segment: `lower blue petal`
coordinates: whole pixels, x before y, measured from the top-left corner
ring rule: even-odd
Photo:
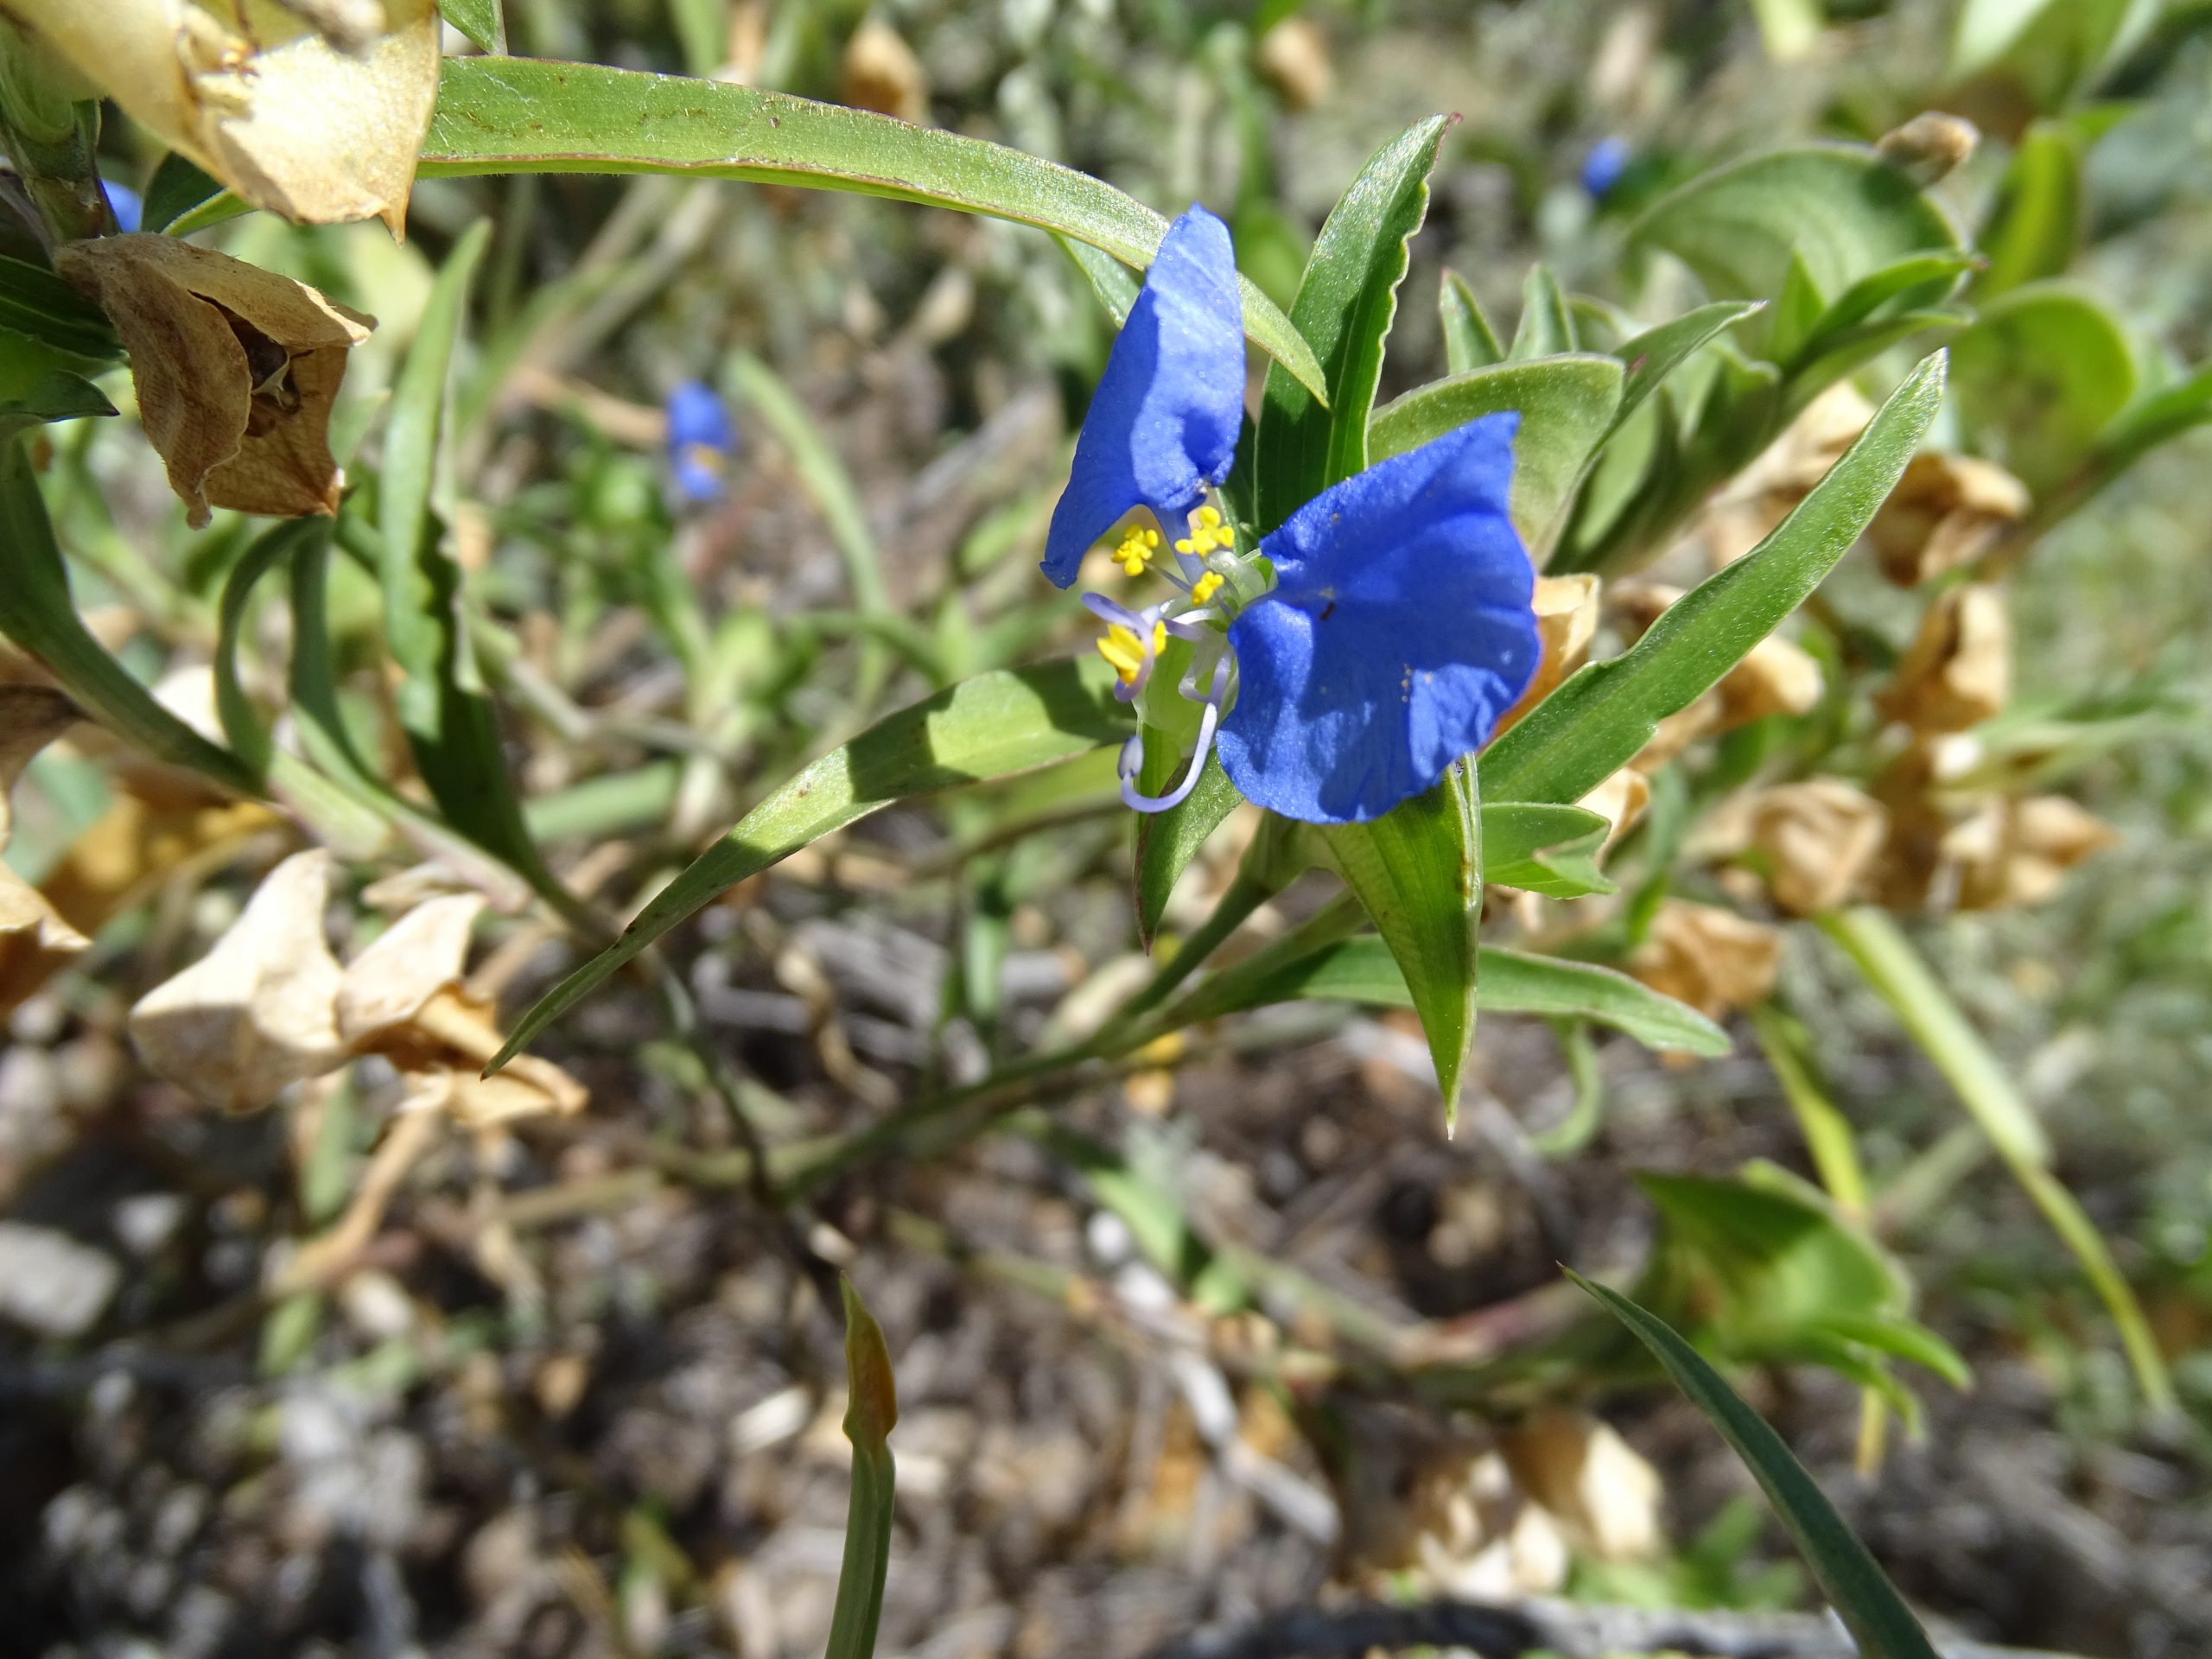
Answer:
[[[1242,422],[1245,372],[1241,306],[1229,231],[1218,218],[1193,205],[1167,231],[1110,354],[1078,437],[1069,483],[1052,516],[1042,569],[1062,588],[1074,582],[1085,551],[1135,506],[1150,507],[1171,537],[1181,531],[1181,516],[1201,501],[1207,484],[1219,485],[1230,471]]]
[[[1248,799],[1287,817],[1322,823],[1370,821],[1433,785],[1454,760],[1481,747],[1531,680],[1541,652],[1532,604],[1534,570],[1508,513],[1516,415],[1487,416],[1333,486],[1300,509],[1262,545],[1276,570],[1277,588],[1230,625],[1240,677],[1237,699],[1217,738],[1224,767]]]

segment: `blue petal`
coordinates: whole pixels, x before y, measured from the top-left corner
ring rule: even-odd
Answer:
[[[1331,487],[1299,510],[1261,546],[1276,569],[1277,588],[1230,624],[1241,678],[1236,702],[1218,734],[1219,753],[1230,777],[1249,800],[1291,817],[1323,823],[1369,821],[1435,784],[1452,760],[1481,747],[1531,680],[1541,652],[1532,604],[1533,568],[1508,515],[1516,414],[1489,415]]]
[[[734,448],[734,431],[725,404],[711,388],[696,379],[680,382],[670,393],[665,404],[668,448],[673,455],[696,446],[726,454]]]
[[[1058,587],[1071,585],[1088,548],[1136,505],[1151,507],[1171,535],[1181,530],[1181,516],[1200,503],[1206,484],[1220,484],[1228,475],[1241,429],[1245,376],[1241,308],[1229,231],[1220,219],[1195,204],[1169,227],[1111,352],[1078,438],[1068,486],[1052,516],[1042,569]]]
[[[111,209],[121,231],[124,232],[136,232],[141,228],[143,213],[143,199],[138,193],[126,187],[112,183],[104,183]]]

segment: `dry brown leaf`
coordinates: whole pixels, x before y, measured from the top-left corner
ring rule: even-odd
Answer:
[[[1650,1557],[1662,1543],[1660,1509],[1662,1485],[1657,1471],[1605,1422],[1576,1412],[1554,1408],[1541,1410],[1501,1434],[1501,1449],[1517,1485],[1559,1522],[1569,1542],[1587,1554],[1608,1562]]]
[[[1730,803],[1701,839],[1701,854],[1729,857],[1750,851],[1758,857],[1770,893],[1779,909],[1802,917],[1834,908],[1855,894],[1885,843],[1889,817],[1880,804],[1856,787],[1834,779],[1817,779],[1766,788]]]
[[[1587,660],[1599,615],[1599,579],[1594,575],[1578,574],[1555,577],[1539,575],[1535,583],[1533,604],[1543,652],[1536,671],[1520,699],[1498,721],[1496,730],[1500,734],[1517,721]]]
[[[332,861],[329,853],[316,849],[287,857],[263,880],[237,921],[203,958],[142,998],[128,1018],[130,1035],[147,1065],[207,1103],[232,1112],[265,1108],[289,1084],[335,1068],[346,1056],[333,1016],[341,973],[324,939],[324,924]]]
[[[302,222],[325,223],[380,217],[399,235],[416,160],[437,94],[441,23],[434,0],[385,0],[372,7],[346,0],[7,0],[7,10],[35,30],[140,123],[250,203]]]
[[[929,89],[925,70],[908,43],[896,29],[879,18],[871,16],[851,35],[843,55],[842,91],[844,103],[918,124],[927,121]]]
[[[1680,1000],[1715,1019],[1764,999],[1772,989],[1779,967],[1781,935],[1777,930],[1716,906],[1670,899],[1661,905],[1643,944],[1628,962],[1628,971],[1652,988]]]
[[[168,236],[130,233],[72,244],[56,254],[56,269],[105,308],[129,349],[142,423],[195,528],[208,523],[211,504],[276,517],[335,512],[341,478],[327,442],[329,417],[351,348],[365,339],[374,322],[292,280]]]
[[[2025,486],[2000,467],[1975,458],[1929,451],[1915,456],[1866,531],[1885,575],[1897,586],[1915,587],[1979,560],[2007,529],[2026,514],[2032,499]]]
[[[2011,632],[2003,599],[1993,588],[1969,583],[1942,593],[1930,605],[1890,685],[1874,696],[1880,713],[1921,733],[1958,732],[1993,716],[2004,709],[2011,692]]]

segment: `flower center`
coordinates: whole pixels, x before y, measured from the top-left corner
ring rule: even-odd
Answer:
[[[1105,636],[1097,642],[1098,653],[1115,671],[1124,685],[1134,685],[1150,656],[1156,656],[1165,645],[1168,634],[1164,621],[1154,620],[1149,652],[1136,630],[1118,623],[1110,625]]]

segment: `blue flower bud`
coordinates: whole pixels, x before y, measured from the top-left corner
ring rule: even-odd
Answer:
[[[697,380],[685,380],[671,390],[664,406],[667,451],[677,492],[684,501],[703,505],[717,501],[727,492],[727,465],[736,447],[736,432],[725,404],[711,388]]]
[[[1615,136],[1604,138],[1591,148],[1583,162],[1579,177],[1583,189],[1594,200],[1602,200],[1616,188],[1633,159],[1631,149],[1625,139]]]

